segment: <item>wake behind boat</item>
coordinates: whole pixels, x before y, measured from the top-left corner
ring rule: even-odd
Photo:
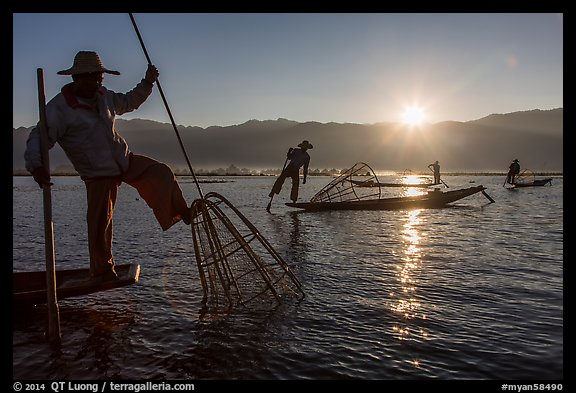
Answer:
[[[94,279],[90,277],[89,268],[58,270],[55,271],[56,277],[56,288],[58,300],[72,297],[81,296],[134,284],[138,282],[140,271],[140,265],[136,263],[114,265],[119,279],[109,280]],[[47,299],[46,286],[46,271],[30,271],[28,272],[13,272],[13,303],[21,305],[26,304],[41,304],[46,303]]]

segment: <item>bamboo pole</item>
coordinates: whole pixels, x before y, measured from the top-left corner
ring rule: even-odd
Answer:
[[[56,293],[56,282],[55,263],[54,244],[51,197],[51,183],[42,186],[43,192],[44,222],[45,244],[46,278],[48,317],[48,324],[47,337],[49,342],[53,344],[60,344],[61,337],[60,326],[59,311]],[[37,68],[37,74],[38,86],[40,139],[42,162],[44,167],[50,176],[50,167],[47,128],[44,80],[43,69]]]
[[[183,153],[198,190],[201,199],[203,199],[204,195],[193,169],[182,140],[171,112],[169,107],[165,96],[160,84],[160,82],[157,78],[156,84],[172,124],[174,130]],[[149,56],[145,45],[135,20],[132,13],[128,13],[142,48],[145,56],[149,65],[153,65]]]

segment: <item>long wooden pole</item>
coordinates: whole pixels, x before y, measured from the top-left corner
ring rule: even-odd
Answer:
[[[45,242],[46,280],[47,295],[48,317],[48,324],[47,337],[49,342],[55,344],[60,344],[61,336],[60,327],[59,310],[57,300],[54,243],[52,213],[51,194],[51,186],[49,181],[48,184],[42,185],[43,191],[44,222]],[[45,95],[43,69],[37,68],[37,74],[38,86],[40,139],[42,163],[50,177],[50,169],[47,128]]]
[[[185,148],[179,133],[175,122],[169,107],[165,96],[160,84],[160,82],[157,78],[156,84],[172,124],[174,130],[190,171],[193,177],[194,181],[196,185],[201,198],[203,199],[204,195],[191,164],[189,159]],[[132,13],[128,13],[142,48],[145,56],[149,65],[153,65],[137,25]]]
[[[270,200],[266,208],[266,210],[269,214],[270,212],[271,206],[274,195],[273,193],[272,196],[271,195]],[[287,157],[282,168],[280,175],[283,173],[285,168],[288,161],[288,157]]]

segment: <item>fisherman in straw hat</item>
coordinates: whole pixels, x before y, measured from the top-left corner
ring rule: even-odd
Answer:
[[[306,150],[314,148],[306,139],[302,143],[298,144],[298,148],[289,148],[286,159],[291,161],[287,164],[275,182],[269,196],[272,198],[274,194],[279,194],[286,178],[291,176],[292,184],[290,199],[295,203],[298,197],[299,183],[299,174],[300,168],[303,168],[303,184],[306,184],[310,159],[310,156]]]
[[[519,161],[518,159],[514,159],[512,163],[510,164],[506,182],[510,184],[515,184],[515,178],[520,172],[520,166]]]
[[[166,230],[180,220],[190,224],[190,214],[188,205],[172,171],[168,166],[153,159],[131,152],[126,142],[114,127],[115,116],[136,110],[151,94],[159,73],[154,65],[149,65],[143,79],[130,91],[124,94],[111,91],[102,85],[104,74],[119,75],[119,72],[105,68],[97,53],[92,51],[81,51],[76,54],[72,67],[58,72],[59,75],[71,75],[72,82],[63,86],[61,90],[46,106],[46,114],[49,149],[57,142],[62,148],[85,184],[87,193],[87,225],[91,276],[103,279],[117,279],[112,252],[113,224],[112,217],[119,187],[124,182],[134,187],[152,210],[162,229]],[[51,185],[48,170],[44,167],[41,156],[39,125],[29,133],[25,155],[26,167],[40,186]]]

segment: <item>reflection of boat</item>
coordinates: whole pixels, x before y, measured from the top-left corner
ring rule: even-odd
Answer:
[[[477,193],[481,192],[486,196],[484,186],[480,185],[473,187],[443,192],[437,189],[433,191],[429,191],[424,195],[370,199],[363,199],[340,201],[304,202],[300,203],[286,203],[287,206],[303,209],[307,211],[348,210],[396,210],[422,208],[440,208],[445,206],[450,203]]]
[[[89,272],[89,268],[81,269],[56,270],[56,278],[57,298],[58,300],[71,297],[79,296],[130,285],[138,282],[140,270],[140,265],[135,263],[130,264],[114,265],[118,276],[118,280],[106,280],[91,278]],[[30,272],[13,272],[13,303],[23,304],[21,303],[37,304],[46,303],[47,299],[46,286],[46,271],[32,271]]]
[[[442,184],[440,183],[425,183],[421,184],[399,183],[388,183],[376,182],[372,180],[360,181],[362,180],[349,180],[351,182],[359,187],[400,187],[421,188],[425,188]]]

